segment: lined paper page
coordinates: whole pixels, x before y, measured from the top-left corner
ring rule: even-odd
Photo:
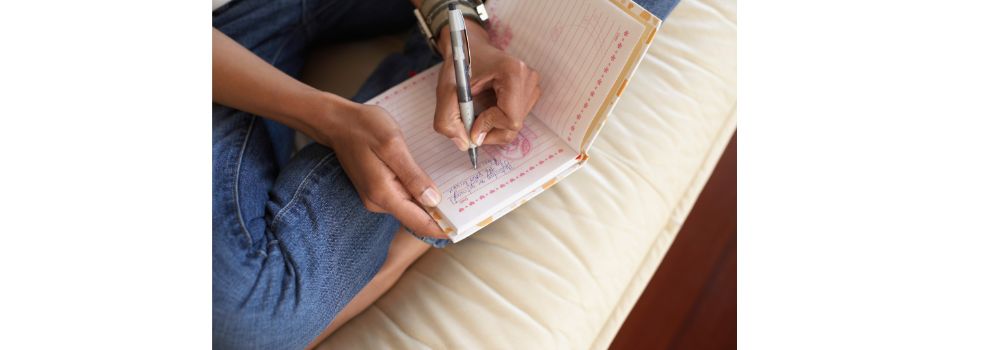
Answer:
[[[440,64],[417,75],[367,102],[385,108],[397,120],[407,144],[416,162],[425,170],[442,192],[443,199],[438,208],[460,233],[465,232],[497,211],[520,198],[520,194],[535,188],[572,162],[578,154],[535,117],[529,116],[516,140],[506,147],[484,146],[479,153],[479,170],[472,169],[468,154],[457,149],[451,141],[433,130],[433,119],[436,100],[435,91]]]
[[[574,150],[581,149],[586,130],[609,95],[618,91],[611,91],[613,83],[621,74],[627,59],[640,39],[644,26],[610,1],[548,0],[492,0],[486,3],[490,14],[490,35],[494,44],[526,62],[541,75],[542,96],[531,113],[544,123],[563,140],[574,146]]]

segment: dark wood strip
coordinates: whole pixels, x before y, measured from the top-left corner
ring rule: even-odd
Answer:
[[[611,349],[734,349],[736,341],[736,134],[734,133],[717,165],[670,249],[611,345]]]

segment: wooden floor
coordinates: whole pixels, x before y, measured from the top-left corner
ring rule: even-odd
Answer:
[[[611,349],[736,349],[736,135],[734,134],[710,178],[664,259],[611,345]]]

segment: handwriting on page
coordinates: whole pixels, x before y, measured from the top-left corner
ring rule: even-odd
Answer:
[[[480,169],[470,176],[462,180],[445,190],[446,198],[453,204],[457,204],[466,200],[469,195],[481,187],[511,172],[515,168],[509,160],[496,158],[479,165]]]
[[[533,145],[537,142],[538,136],[529,125],[525,125],[511,143],[502,146],[492,145],[485,145],[480,149],[492,159],[480,164],[480,169],[446,189],[445,192],[446,196],[453,205],[467,201],[469,195],[507,174],[517,167],[515,163],[529,156],[532,152]]]

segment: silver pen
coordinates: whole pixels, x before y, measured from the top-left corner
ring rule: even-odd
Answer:
[[[471,78],[471,53],[469,49],[467,33],[463,13],[457,9],[455,4],[448,4],[449,15],[449,23],[456,81],[456,87],[461,118],[471,141],[468,151],[474,169],[478,169],[477,148],[471,135],[472,126],[475,119],[470,82]]]

